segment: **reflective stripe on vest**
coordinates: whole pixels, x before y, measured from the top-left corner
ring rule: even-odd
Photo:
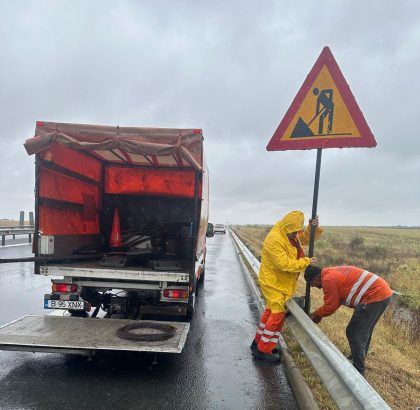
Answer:
[[[363,271],[358,279],[354,284],[351,289],[350,292],[347,297],[345,303],[346,306],[350,306],[351,300],[356,293],[360,286],[363,281],[369,273],[367,270]],[[355,300],[354,305],[355,308],[359,303],[361,299],[371,285],[375,282],[378,277],[376,274],[372,274],[372,276],[365,284],[360,290],[358,295]]]
[[[357,306],[363,296],[369,288],[378,278],[379,277],[375,274],[372,274],[372,276],[365,284],[360,291],[359,294],[355,300],[354,306]]]

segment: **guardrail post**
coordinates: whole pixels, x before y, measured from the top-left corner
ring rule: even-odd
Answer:
[[[29,238],[28,242],[31,243],[32,243],[32,234],[29,234],[29,236],[28,240]]]
[[[2,246],[5,246],[5,235],[2,235],[2,242],[1,240]]]

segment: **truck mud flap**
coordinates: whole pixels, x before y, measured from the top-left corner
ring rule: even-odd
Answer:
[[[98,350],[109,351],[149,352],[172,353],[181,353],[191,324],[182,322],[142,321],[124,319],[102,318],[88,318],[70,317],[49,315],[43,316],[27,315],[0,327],[0,350],[39,352],[56,352],[86,355],[90,355]],[[166,340],[154,341],[145,341],[133,340],[118,336],[118,330],[128,325],[139,324],[151,324],[150,329],[141,329],[148,334],[158,334],[159,330],[154,329],[156,324],[168,325],[174,328],[173,336]]]

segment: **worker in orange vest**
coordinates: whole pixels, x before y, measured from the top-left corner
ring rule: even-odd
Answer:
[[[324,295],[324,305],[309,315],[314,323],[319,323],[322,318],[333,314],[342,304],[354,309],[354,313],[346,329],[346,334],[351,350],[351,359],[354,367],[364,376],[365,368],[365,360],[369,347],[373,331],[376,324],[390,302],[393,292],[385,280],[375,274],[354,266],[343,266],[331,267],[322,269],[314,265],[309,265],[305,270],[304,279],[313,287],[322,288]]]
[[[323,232],[319,225],[319,218],[310,219],[308,227],[304,230],[304,214],[300,211],[291,211],[272,227],[263,244],[261,264],[259,272],[259,284],[266,303],[265,309],[262,315],[253,341],[250,347],[254,358],[274,363],[281,362],[277,346],[286,314],[285,304],[293,295],[299,275],[310,263],[315,263],[315,258],[305,257],[302,245],[309,244],[311,225],[315,230],[315,240]]]

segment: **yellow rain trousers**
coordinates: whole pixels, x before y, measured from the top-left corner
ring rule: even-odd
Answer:
[[[283,219],[276,223],[267,236],[263,244],[261,264],[259,274],[259,283],[266,302],[266,308],[270,309],[272,313],[276,313],[285,312],[285,304],[287,300],[291,298],[294,292],[299,274],[310,264],[310,260],[307,256],[297,259],[298,252],[296,247],[291,244],[287,236],[288,233],[299,232],[298,237],[301,245],[305,245],[309,244],[310,232],[310,225],[303,232],[304,220],[304,214],[299,211],[292,211],[286,215]],[[315,232],[315,240],[319,237],[323,229],[317,228]]]

